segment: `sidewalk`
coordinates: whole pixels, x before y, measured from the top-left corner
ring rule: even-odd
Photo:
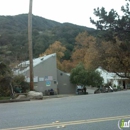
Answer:
[[[75,94],[64,94],[60,95],[53,95],[47,96],[43,96],[43,99],[32,99],[28,98],[20,99],[16,99],[4,100],[0,100],[0,103],[5,103],[18,102],[28,101],[35,100],[41,100],[55,98],[60,98],[64,97],[75,96]]]
[[[0,103],[6,103],[17,102],[30,101],[34,100],[32,101],[37,100],[42,100],[46,99],[59,98],[67,97],[74,96],[78,96],[75,94],[57,94],[59,95],[55,95],[43,96],[43,99],[32,99],[28,98],[20,99],[16,99],[4,100],[0,100]],[[87,90],[88,94],[94,94],[94,90],[88,89]]]

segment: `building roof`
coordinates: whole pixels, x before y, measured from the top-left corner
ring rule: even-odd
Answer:
[[[29,70],[29,66],[30,62],[29,60],[27,61],[22,62],[16,66],[13,70],[15,75],[21,74]],[[41,57],[33,59],[33,67],[34,67],[48,59],[53,56],[56,56],[56,53],[52,53],[54,54],[46,55],[45,55]]]
[[[99,72],[100,72],[102,77],[107,77],[107,79],[126,79],[128,78],[124,78],[117,75],[116,73],[112,72],[108,72],[108,71],[103,69],[103,68],[100,67],[95,70]]]

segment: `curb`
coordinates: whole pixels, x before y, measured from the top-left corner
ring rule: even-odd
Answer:
[[[56,98],[60,98],[65,97],[76,96],[74,95],[53,95],[49,96],[43,96],[43,99]]]
[[[1,100],[0,103],[4,103],[17,102],[30,101],[29,97],[28,99],[17,99],[5,100]]]

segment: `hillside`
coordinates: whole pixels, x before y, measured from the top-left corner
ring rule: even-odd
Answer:
[[[61,23],[43,18],[38,16],[33,16],[32,22],[33,24],[33,55],[34,57],[38,57],[40,53],[44,52],[48,47],[48,46],[56,41],[59,41],[62,42],[67,48],[70,56],[73,49],[75,42],[75,37],[81,32],[87,31],[89,33],[93,35],[96,35],[95,30],[91,28],[80,26],[69,23]],[[22,61],[28,59],[28,46],[27,35],[28,15],[26,14],[19,14],[21,15],[11,16],[0,16],[0,58],[3,59],[3,58],[7,60],[8,62],[17,61]],[[64,57],[67,59],[69,59],[69,56]]]

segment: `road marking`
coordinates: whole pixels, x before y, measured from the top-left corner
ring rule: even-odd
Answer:
[[[0,129],[3,130],[33,130],[37,129],[50,128],[59,126],[63,126],[64,124],[64,126],[75,125],[83,124],[94,123],[102,122],[115,120],[126,119],[130,118],[130,115],[126,115],[122,116],[118,116],[112,117],[98,118],[93,119],[81,120],[74,121],[62,122],[54,123],[44,124],[31,126],[19,127],[14,128]]]

